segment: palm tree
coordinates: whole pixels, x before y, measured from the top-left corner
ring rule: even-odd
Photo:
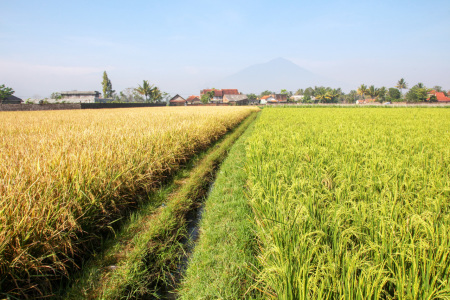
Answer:
[[[379,94],[379,90],[378,89],[373,86],[375,85],[372,85],[368,88],[367,93],[370,97],[371,96],[372,99],[376,99],[377,98]]]
[[[340,89],[329,89],[327,92],[327,102],[336,103],[338,99],[341,94]]]
[[[143,85],[136,88],[136,90],[137,92],[145,97],[145,101],[148,102],[151,100],[151,96],[154,90],[154,89],[158,89],[152,85],[149,84],[147,80],[143,80]]]
[[[416,85],[418,88],[425,88],[424,84],[420,82]]]
[[[327,90],[323,87],[315,87],[315,98],[320,102],[322,103],[327,102]]]
[[[400,89],[401,91],[401,95],[402,93],[402,91],[403,89],[407,89],[408,85],[404,79],[402,77],[397,83],[396,88]]]
[[[363,100],[365,99],[365,95],[367,92],[367,86],[363,84],[361,84],[361,85],[357,90],[357,94],[361,96],[362,96]]]
[[[302,89],[298,89],[295,94],[296,95],[303,95],[304,94],[304,90]]]
[[[151,97],[150,97],[152,101],[152,102],[161,100],[162,98],[162,94],[158,87],[154,87],[151,92]]]

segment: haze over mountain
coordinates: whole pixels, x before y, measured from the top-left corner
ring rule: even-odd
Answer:
[[[345,91],[349,85],[314,73],[301,67],[294,63],[284,58],[277,58],[265,63],[252,65],[232,75],[217,81],[209,83],[209,86],[217,88],[235,88],[244,93],[260,93],[265,90],[275,91],[278,92],[282,89],[295,92],[297,89],[318,86],[329,86],[333,88],[342,87]]]

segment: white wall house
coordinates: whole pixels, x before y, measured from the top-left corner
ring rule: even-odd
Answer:
[[[94,103],[99,99],[100,93],[101,92],[95,91],[78,91],[74,90],[76,91],[68,91],[62,92],[60,93],[62,97],[59,101],[64,101],[67,103]]]

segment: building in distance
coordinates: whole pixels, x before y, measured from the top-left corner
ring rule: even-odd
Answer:
[[[209,92],[214,91],[214,95],[210,102],[215,103],[223,103],[223,99],[224,95],[240,95],[238,89],[204,89],[200,91],[200,97],[205,94]]]
[[[20,104],[24,101],[23,100],[13,95],[11,95],[9,96],[2,100],[1,98],[0,100],[0,104]]]
[[[60,93],[61,95],[61,101],[65,101],[67,103],[89,103],[102,102],[100,99],[100,92],[96,91],[78,91],[74,90],[76,91],[64,91]]]
[[[177,94],[169,100],[169,105],[172,106],[183,106],[187,105],[187,103],[186,99],[185,99],[178,94]]]

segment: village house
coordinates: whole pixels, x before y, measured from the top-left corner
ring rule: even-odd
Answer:
[[[177,94],[173,98],[169,100],[169,105],[172,106],[183,106],[187,105],[187,100],[182,97],[181,96]]]
[[[434,90],[433,90],[429,92],[428,93],[427,101],[430,101],[431,96],[435,96],[437,101],[438,102],[443,103],[450,102],[450,98],[446,96],[445,95],[443,92],[438,92]]]
[[[229,94],[225,94],[223,97],[223,103],[228,103],[232,105],[248,105],[249,101],[247,96],[246,95],[238,94],[240,95]]]
[[[192,95],[186,99],[186,101],[188,105],[197,104],[201,104],[201,100],[199,96]]]
[[[258,105],[260,103],[260,99],[258,98],[254,98],[256,99],[248,99],[248,104],[251,105]]]
[[[20,104],[24,101],[23,100],[13,95],[11,95],[2,100],[0,100],[0,104]]]
[[[96,91],[78,91],[74,90],[76,91],[65,91],[60,93],[61,95],[61,99],[59,100],[69,103],[91,103],[100,102],[99,100],[100,96],[100,92]]]
[[[276,98],[277,102],[282,103],[287,103],[288,97],[288,95],[286,94],[275,94],[275,100]]]
[[[224,95],[238,95],[240,94],[237,89],[204,89],[200,91],[200,97],[205,94],[209,92],[214,91],[214,95],[212,99],[211,98],[211,102],[216,103],[223,103],[223,99]]]
[[[272,95],[268,95],[261,97],[260,105],[261,104],[270,104],[283,103],[287,103],[287,95],[285,94],[270,94]]]
[[[289,98],[293,101],[296,102],[302,101],[304,97],[304,95],[293,95]]]
[[[271,96],[273,95],[264,95],[266,96],[262,96],[260,101],[260,105],[261,104],[265,105],[266,104],[270,101],[274,101],[275,99],[275,98]]]

